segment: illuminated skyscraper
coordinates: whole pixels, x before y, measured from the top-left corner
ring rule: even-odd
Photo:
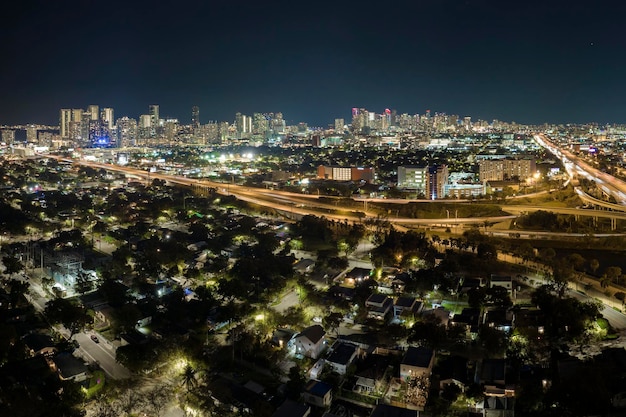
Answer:
[[[93,120],[99,120],[100,116],[99,111],[99,106],[97,105],[89,105],[87,110],[89,114],[89,120],[95,121]]]
[[[101,111],[100,116],[100,120],[107,126],[110,131],[112,131],[114,127],[114,113],[113,108],[103,108]]]
[[[192,108],[191,125],[193,128],[197,128],[200,126],[199,111],[199,107],[197,106],[193,106]]]
[[[159,105],[150,105],[149,108],[149,113],[151,120],[151,126],[153,129],[157,127],[158,127],[160,118],[159,115]]]
[[[448,177],[449,175],[447,166],[444,164],[440,165],[434,165],[428,168],[428,197],[431,199],[440,199],[445,197],[445,187],[448,182]]]
[[[137,120],[126,117],[122,117],[116,121],[117,131],[118,143],[120,147],[131,147],[136,145],[137,139]]]

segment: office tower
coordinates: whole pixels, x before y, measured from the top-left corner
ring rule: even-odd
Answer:
[[[236,113],[235,125],[236,127],[237,133],[241,134],[246,133],[250,133],[252,130],[252,118],[248,116],[242,114],[238,112],[239,113]]]
[[[74,139],[80,135],[80,123],[82,119],[83,111],[82,109],[60,109],[60,121],[59,119],[60,134],[61,138],[66,139],[70,138]]]
[[[26,139],[28,143],[37,143],[38,139],[37,134],[38,131],[37,126],[33,125],[28,125],[26,128]]]
[[[344,129],[345,122],[343,118],[336,118],[334,122],[334,128],[336,132],[341,133],[345,130]]]
[[[467,116],[463,118],[463,126],[466,131],[468,131],[472,130],[472,126],[471,117],[469,116]]]
[[[448,177],[449,175],[447,166],[444,164],[440,165],[434,165],[428,168],[428,197],[431,199],[440,199],[445,197],[445,187],[448,182]]]
[[[111,132],[112,131],[114,127],[114,113],[113,108],[103,108],[101,111],[100,116],[100,120],[105,123],[105,124]]]
[[[282,112],[277,112],[272,116],[271,123],[271,128],[274,133],[284,133],[286,126],[285,119],[284,121]]]
[[[89,119],[92,120],[99,120],[100,116],[99,111],[99,106],[97,105],[89,105],[87,111],[89,114]]]
[[[117,120],[116,124],[117,130],[117,141],[120,147],[132,147],[136,145],[137,141],[137,135],[138,131],[137,126],[137,122],[135,119],[129,118],[125,116]]]
[[[159,119],[160,121],[159,112],[159,105],[150,105],[149,108],[149,113],[151,121],[151,126],[154,130],[155,129],[159,126]]]
[[[164,122],[164,132],[165,138],[168,142],[172,142],[177,139],[179,130],[179,123],[178,119],[172,118],[167,118]]]
[[[263,135],[269,130],[269,120],[271,116],[259,113],[253,113],[253,120],[252,131],[254,134]]]
[[[2,142],[6,144],[13,144],[15,141],[15,130],[7,129],[2,129],[1,134]]]
[[[194,106],[192,107],[191,124],[192,128],[198,128],[200,125],[199,112],[199,108],[198,106]]]
[[[426,194],[426,192],[428,181],[428,167],[410,166],[399,166],[397,172],[397,187],[401,189],[414,190],[419,194]]]
[[[524,181],[533,176],[536,171],[536,162],[531,159],[521,159],[504,158],[500,159],[484,159],[479,162],[479,178],[481,182],[488,181],[496,181],[511,180],[515,179],[519,181]]]
[[[60,112],[59,122],[60,132],[60,136],[63,138],[69,138],[70,126],[72,119],[72,109],[61,109]]]

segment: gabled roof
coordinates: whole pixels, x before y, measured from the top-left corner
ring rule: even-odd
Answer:
[[[315,344],[324,337],[326,333],[321,325],[313,325],[306,328],[296,336],[298,338],[305,337]]]

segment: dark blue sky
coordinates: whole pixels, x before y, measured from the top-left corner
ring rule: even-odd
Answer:
[[[162,116],[178,117],[183,123],[189,123],[192,105],[199,105],[201,120],[233,120],[235,111],[244,113],[282,111],[288,121],[325,125],[337,117],[350,118],[350,107],[364,107],[380,113],[387,107],[410,113],[423,113],[426,109],[488,120],[496,119],[526,123],[559,122],[626,122],[626,1],[497,0],[319,1],[180,0],[176,1],[19,0],[4,13],[0,30],[0,124],[35,122],[57,123],[59,108],[83,108],[90,104],[114,108],[117,116],[146,114],[149,104],[160,104]]]

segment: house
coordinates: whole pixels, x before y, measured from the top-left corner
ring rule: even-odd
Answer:
[[[451,314],[451,312],[443,307],[438,307],[431,310],[424,311],[424,316],[431,315],[435,316],[440,322],[443,326],[447,326],[450,320]]]
[[[292,340],[295,353],[315,359],[317,359],[325,348],[325,335],[326,333],[321,325],[313,325],[304,329],[296,336]]]
[[[411,346],[407,350],[401,362],[400,369],[400,379],[405,380],[415,378],[422,376],[428,377],[431,374],[434,362],[435,356],[434,350],[430,348],[421,346],[422,347],[415,347]]]
[[[393,305],[393,300],[385,294],[380,294],[374,293],[369,296],[365,303],[365,307],[368,309],[367,317],[382,320],[384,320],[389,312],[390,312]]]
[[[466,337],[472,338],[477,334],[480,321],[480,310],[473,308],[464,308],[460,314],[455,314],[450,322],[452,325],[461,326],[465,327],[466,333]]]
[[[139,345],[147,343],[148,339],[144,334],[136,330],[131,331],[126,333],[120,334],[120,346],[133,345]]]
[[[423,308],[423,302],[419,301],[414,297],[405,296],[401,296],[396,299],[393,305],[394,311],[394,317],[407,316],[413,316],[420,313]]]
[[[513,328],[515,316],[513,311],[502,308],[495,308],[493,309],[489,309],[485,314],[484,323],[491,327],[504,332],[509,332]]]
[[[76,382],[80,382],[86,380],[88,376],[88,368],[83,362],[68,352],[62,352],[55,356],[52,361],[52,369],[57,372],[61,380],[70,380]]]
[[[299,273],[302,274],[307,274],[313,271],[313,270],[315,266],[315,261],[311,259],[302,259],[300,260],[294,264],[294,271]]]
[[[289,341],[293,338],[296,332],[290,329],[283,329],[281,328],[274,331],[271,341],[273,345],[277,346],[281,348],[288,346]]]
[[[492,274],[489,281],[489,287],[492,288],[496,286],[504,287],[508,290],[509,294],[512,294],[513,288],[513,281],[511,276],[501,276]]]
[[[287,398],[276,410],[272,415],[272,417],[307,417],[311,414],[311,410],[310,406],[296,402]]]
[[[369,417],[418,417],[420,413],[416,410],[411,410],[406,408],[402,408],[390,405],[384,404],[378,404],[373,410]]]
[[[354,375],[356,379],[354,390],[360,393],[371,393],[381,390],[385,383],[385,378],[388,372],[392,369],[391,364],[391,356],[372,353],[356,364],[357,365],[357,369]]]
[[[31,356],[41,355],[46,356],[52,356],[57,352],[56,345],[53,340],[51,336],[45,334],[37,333],[32,333],[22,337],[22,340],[28,349]]]
[[[482,385],[492,385],[503,386],[505,385],[506,363],[505,359],[484,359],[477,369],[476,382]]]
[[[358,347],[349,343],[338,342],[333,347],[331,354],[326,359],[326,363],[332,367],[334,371],[341,375],[345,375],[349,366],[350,366],[356,357],[358,352]]]
[[[474,368],[468,360],[467,358],[456,355],[451,355],[439,360],[434,372],[434,373],[438,375],[439,383],[439,389],[443,390],[446,385],[454,384],[461,388],[462,392],[473,380],[474,372]]]
[[[332,399],[332,386],[326,383],[319,381],[314,380],[310,380],[307,384],[304,390],[303,394],[303,398],[306,403],[319,407],[327,407],[331,405]]]
[[[344,277],[344,283],[347,285],[353,286],[365,280],[370,278],[371,274],[371,269],[355,267],[346,273]]]

